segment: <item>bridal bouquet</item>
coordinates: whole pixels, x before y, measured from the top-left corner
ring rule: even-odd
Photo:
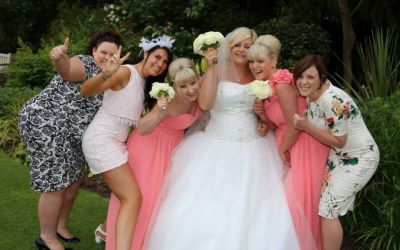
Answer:
[[[171,86],[169,84],[165,83],[160,83],[156,82],[152,84],[152,88],[150,92],[149,93],[150,96],[158,100],[158,98],[162,97],[166,97],[168,101],[168,103],[172,99],[174,98],[175,92]]]
[[[193,49],[195,53],[204,56],[208,48],[212,48],[217,49],[222,45],[224,41],[224,36],[219,32],[215,32],[211,31],[203,34],[200,34],[195,40],[193,44]],[[213,58],[213,64],[216,64],[217,62],[216,58]]]
[[[247,93],[251,96],[256,96],[257,99],[265,99],[270,97],[273,95],[273,91],[271,85],[269,84],[269,80],[265,81],[260,80],[256,80],[252,82],[251,82],[249,86],[249,93]]]

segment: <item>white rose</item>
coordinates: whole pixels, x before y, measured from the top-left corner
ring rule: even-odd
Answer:
[[[205,33],[204,42],[205,44],[210,45],[214,44],[218,41],[217,40],[214,34],[213,33],[215,32],[207,32]]]
[[[174,98],[175,94],[175,92],[173,88],[171,87],[169,87],[168,94],[169,98],[172,99]]]
[[[195,40],[193,44],[193,49],[195,53],[200,55],[204,56],[205,54],[201,49],[203,45],[204,36],[205,36],[204,34],[200,34]]]
[[[159,86],[158,88],[158,83],[156,82],[157,83],[153,83],[151,91],[149,93],[150,96],[156,99],[158,99],[158,94],[160,91]]]
[[[255,96],[259,99],[265,99],[272,96],[272,89],[270,85],[269,86],[269,81],[264,81],[256,80],[251,83],[250,83],[248,95]]]

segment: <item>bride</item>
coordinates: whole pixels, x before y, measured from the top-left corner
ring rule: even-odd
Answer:
[[[248,95],[249,83],[254,79],[249,69],[246,53],[257,37],[256,32],[244,27],[236,29],[227,36],[218,56],[218,63],[215,67],[209,59],[212,52],[208,53],[208,68],[201,87],[198,101],[201,108],[210,112],[210,118],[204,132],[199,131],[187,137],[176,149],[171,159],[171,166],[163,187],[158,206],[149,227],[144,249],[155,250],[242,250],[246,249],[253,250],[297,250],[299,246],[282,184],[283,172],[283,164],[276,149],[274,136],[271,132],[262,138],[257,131],[257,118],[253,112],[254,97]]]

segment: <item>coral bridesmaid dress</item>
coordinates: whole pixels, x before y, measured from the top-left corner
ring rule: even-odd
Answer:
[[[163,183],[164,177],[168,169],[171,154],[173,150],[182,139],[184,130],[194,123],[200,112],[198,106],[194,115],[184,114],[172,117],[167,117],[161,122],[156,127],[150,134],[144,135],[139,135],[136,129],[132,132],[127,143],[129,154],[128,161],[142,194],[143,199],[137,222],[131,249],[138,250],[142,248],[144,238],[150,218],[157,201]],[[118,198],[112,193],[110,200],[107,218],[107,233],[106,250],[115,249],[115,224],[116,218],[120,205]]]
[[[298,139],[292,146],[289,151],[291,156],[291,168],[286,177],[285,186],[286,194],[299,242],[302,250],[321,249],[321,239],[320,218],[318,214],[319,204],[325,164],[330,151],[330,147],[323,144],[306,132],[302,132]],[[271,101],[264,101],[265,112],[269,120],[276,124],[277,128],[275,132],[276,136],[276,145],[278,149],[283,141],[287,127],[285,119],[276,95]],[[300,96],[297,100],[299,114],[302,114],[306,108],[306,99]],[[312,234],[314,241],[310,240]],[[276,84],[272,80],[270,84]]]

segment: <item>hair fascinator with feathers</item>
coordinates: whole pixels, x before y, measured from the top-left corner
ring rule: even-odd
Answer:
[[[142,51],[148,51],[154,47],[156,46],[165,47],[171,50],[172,49],[172,45],[175,41],[175,39],[173,39],[170,37],[166,35],[163,35],[156,38],[154,38],[150,40],[146,39],[143,37],[140,39],[141,43],[139,43],[139,47],[142,47]]]

